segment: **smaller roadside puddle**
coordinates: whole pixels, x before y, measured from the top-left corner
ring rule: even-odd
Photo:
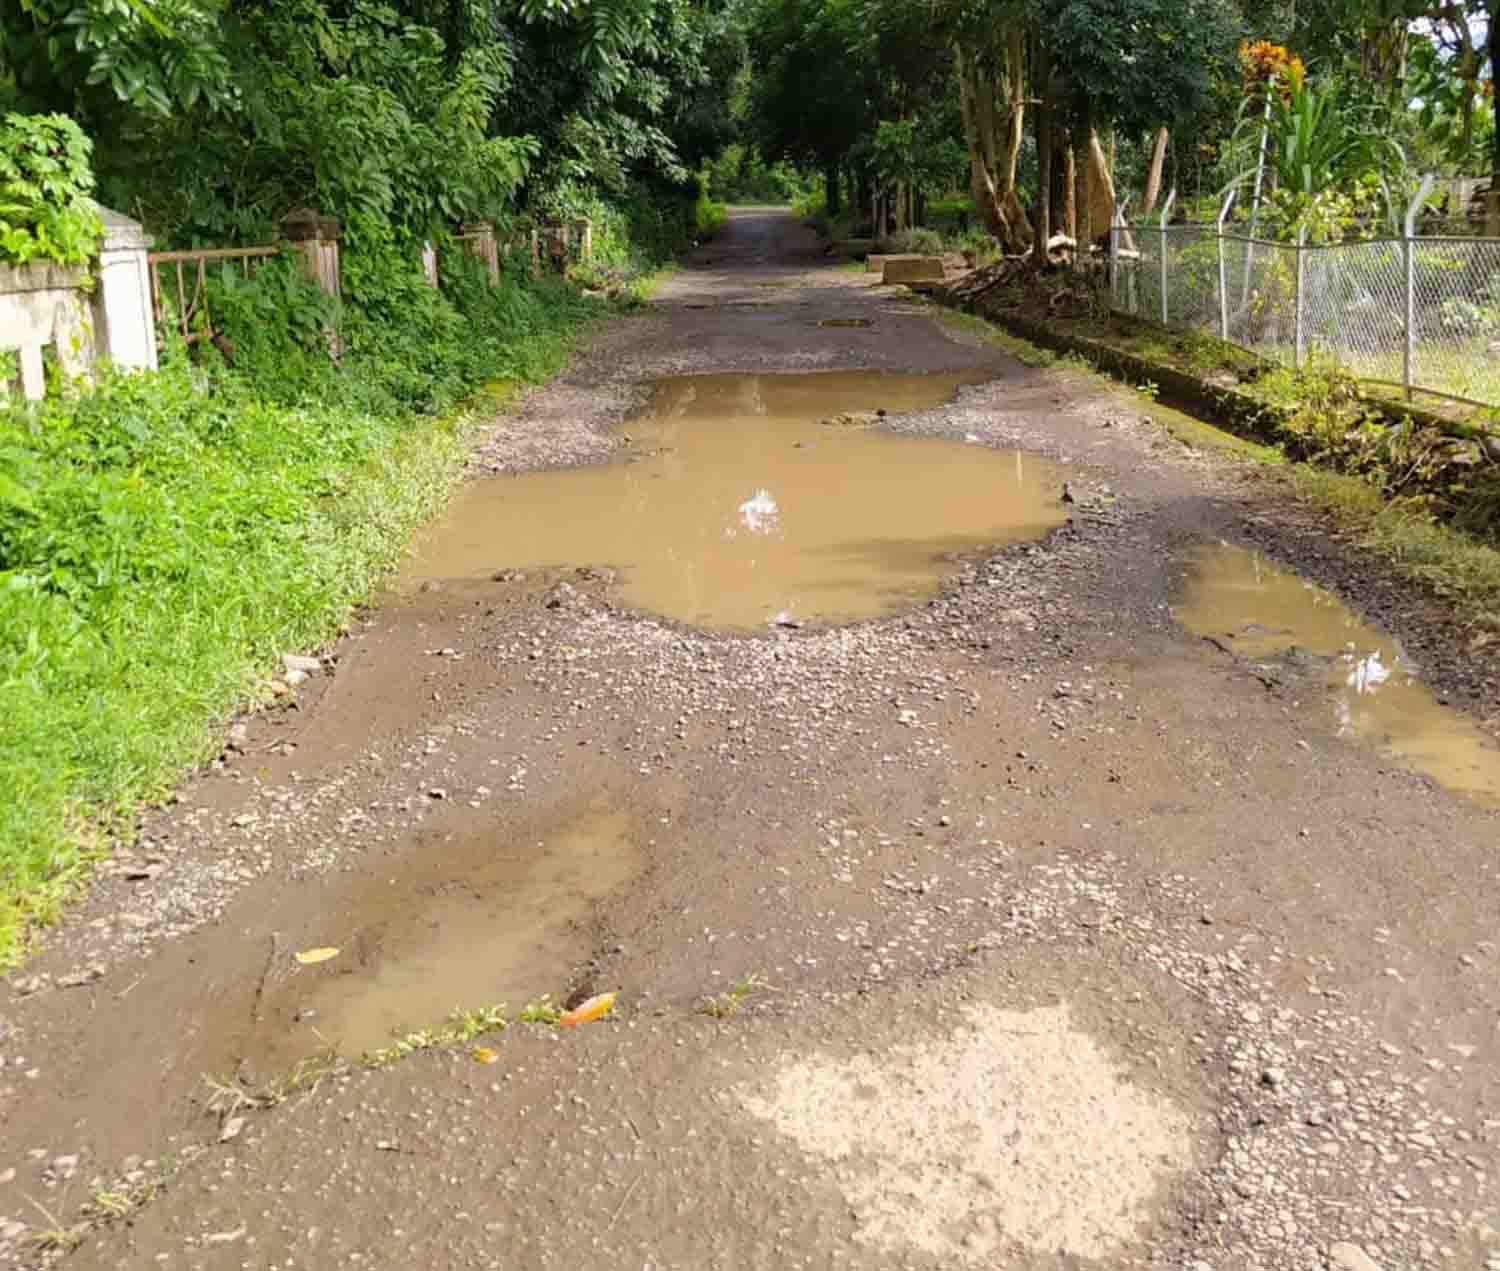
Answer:
[[[1060,499],[1065,469],[1035,456],[943,439],[902,436],[874,427],[883,416],[935,409],[984,376],[827,372],[810,374],[725,374],[670,378],[656,382],[649,407],[621,427],[626,449],[614,462],[594,467],[478,481],[467,486],[428,534],[404,576],[405,583],[490,577],[501,570],[601,566],[618,570],[617,596],[632,607],[715,628],[751,628],[774,622],[847,621],[889,613],[936,594],[964,558],[1007,543],[1041,538],[1067,519]]]
[[[1376,746],[1454,791],[1488,801],[1500,801],[1500,748],[1464,715],[1439,703],[1391,635],[1361,622],[1333,595],[1247,550],[1221,545],[1194,554],[1185,591],[1173,614],[1191,632],[1212,639],[1247,659],[1272,660],[1298,651],[1325,666],[1330,708],[1338,732]]]
[[[471,832],[457,836],[425,835],[397,860],[382,867],[373,862],[325,901],[313,942],[338,952],[310,967],[289,958],[286,977],[266,990],[253,1061],[283,1066],[324,1048],[353,1056],[388,1045],[396,1035],[440,1026],[454,1009],[506,1004],[514,1011],[547,992],[558,992],[572,968],[592,951],[591,922],[598,904],[628,887],[645,869],[645,854],[632,816],[620,810],[591,809],[553,826]]]

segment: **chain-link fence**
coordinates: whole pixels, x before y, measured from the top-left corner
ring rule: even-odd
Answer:
[[[1468,237],[1387,238],[1322,245],[1276,243],[1220,232],[1214,224],[1114,226],[1111,238],[1111,286],[1113,307],[1172,326],[1205,330],[1262,355],[1299,365],[1313,352],[1331,356],[1365,380],[1500,407],[1500,239]]]

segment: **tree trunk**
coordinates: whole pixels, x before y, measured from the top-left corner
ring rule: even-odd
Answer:
[[[1091,237],[1096,239],[1107,233],[1114,221],[1116,206],[1115,188],[1107,158],[1097,133],[1091,130],[1089,134],[1089,216],[1091,224]]]
[[[1051,55],[1039,40],[1035,47],[1033,66],[1038,105],[1035,114],[1035,126],[1038,157],[1038,191],[1035,209],[1035,234],[1032,253],[1033,263],[1038,267],[1046,263],[1048,242],[1052,235],[1052,209],[1051,194],[1054,162],[1053,105],[1048,88],[1051,76]]]
[[[836,163],[829,163],[824,170],[825,199],[828,216],[832,217],[837,216],[841,209],[841,190],[838,167]]]
[[[1081,98],[1077,106],[1073,151],[1075,158],[1074,186],[1075,236],[1077,246],[1074,259],[1074,268],[1080,270],[1086,265],[1092,239],[1092,212],[1091,187],[1098,182],[1090,180],[1094,161],[1093,147],[1098,144],[1090,126],[1091,108],[1087,100]]]
[[[1057,191],[1061,196],[1061,231],[1077,241],[1078,185],[1080,168],[1076,148],[1069,142],[1063,150],[1060,181]]]
[[[999,80],[982,68],[982,60],[955,44],[955,67],[959,82],[959,101],[970,165],[970,195],[989,233],[999,240],[1007,251],[1025,252],[1029,237],[1024,212],[1014,191],[1017,160],[1024,135],[1024,49],[1022,28],[1018,25],[1006,34],[1002,73]],[[1003,124],[998,109],[1003,88],[1005,98]]]
[[[1165,127],[1161,127],[1156,135],[1146,184],[1141,212],[1142,216],[1148,215],[1154,210],[1161,193],[1164,171],[1169,139],[1169,130]]]

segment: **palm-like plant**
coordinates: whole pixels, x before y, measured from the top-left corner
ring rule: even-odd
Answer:
[[[1268,124],[1269,133],[1268,161],[1277,187],[1309,198],[1375,172],[1387,177],[1404,165],[1404,154],[1394,140],[1382,135],[1360,111],[1346,102],[1336,81],[1329,81],[1321,87],[1306,80],[1285,96],[1273,95]]]
[[[1338,81],[1328,80],[1320,86],[1307,78],[1267,84],[1268,101],[1246,100],[1231,148],[1235,186],[1255,180],[1263,155],[1265,177],[1284,205],[1313,209],[1325,200],[1374,183],[1380,189],[1388,216],[1394,216],[1394,189],[1403,184],[1407,158],[1399,144],[1380,130],[1371,109],[1352,100]]]

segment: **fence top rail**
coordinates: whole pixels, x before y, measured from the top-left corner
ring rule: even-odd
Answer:
[[[148,262],[154,264],[251,258],[261,258],[279,255],[282,249],[277,245],[229,248],[182,250],[148,253]]]
[[[1295,249],[1300,246],[1296,242],[1269,240],[1228,232],[1219,235],[1212,223],[1194,222],[1162,226],[1147,223],[1112,227],[1112,232],[1123,232],[1153,234],[1165,237],[1176,233],[1223,238],[1227,240],[1280,249]],[[1474,235],[1434,235],[1416,234],[1411,241],[1416,244],[1461,244],[1500,249],[1500,238]],[[1307,243],[1300,245],[1307,250],[1333,250],[1360,246],[1383,245],[1401,246],[1405,241],[1400,235],[1383,235],[1374,237],[1352,238],[1330,243]]]

